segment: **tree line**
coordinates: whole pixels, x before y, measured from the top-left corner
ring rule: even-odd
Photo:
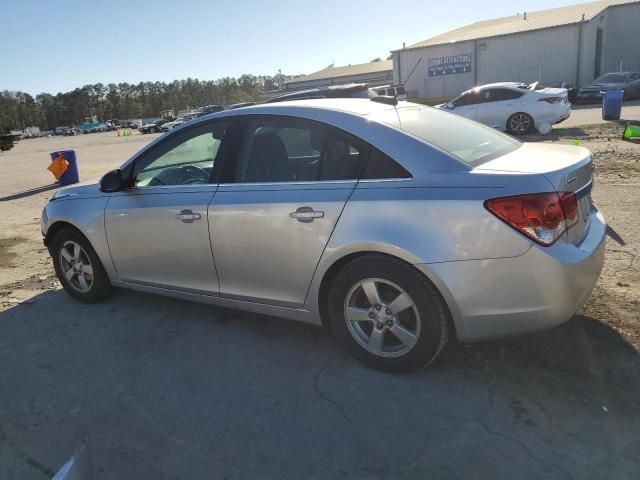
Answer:
[[[261,91],[275,90],[281,88],[285,82],[293,77],[279,73],[273,76],[265,76],[243,75],[237,79],[229,77],[210,81],[201,81],[197,79],[176,80],[169,83],[161,82],[141,82],[137,84],[119,83],[86,85],[69,92],[56,94],[42,93],[35,96],[19,91],[0,91],[0,133],[13,129],[23,129],[30,126],[37,126],[43,130],[50,130],[58,126],[71,126],[83,122],[85,118],[96,115],[99,120],[147,118],[159,116],[161,111],[173,109],[176,113],[180,110],[215,104],[224,105],[258,100]]]

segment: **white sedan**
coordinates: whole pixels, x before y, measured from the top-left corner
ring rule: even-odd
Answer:
[[[537,84],[530,84],[511,82],[504,82],[485,85],[467,91],[448,103],[440,105],[436,107],[477,121],[500,130],[505,130],[514,134],[525,134],[536,128],[543,133],[549,133],[552,125],[562,122],[570,116],[571,110],[571,105],[568,99],[568,90],[560,88],[539,88]]]

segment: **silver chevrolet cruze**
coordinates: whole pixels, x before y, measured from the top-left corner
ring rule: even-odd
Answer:
[[[410,371],[433,362],[453,334],[463,343],[528,332],[558,325],[570,319],[592,290],[603,266],[606,225],[591,199],[593,161],[589,151],[580,147],[524,143],[474,122],[429,107],[382,99],[311,100],[249,107],[206,116],[164,134],[98,182],[59,190],[43,209],[42,229],[57,275],[68,293],[82,303],[104,299],[114,287],[123,287],[325,325],[364,363],[388,371]]]

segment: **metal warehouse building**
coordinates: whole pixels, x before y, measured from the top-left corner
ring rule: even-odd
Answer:
[[[285,83],[285,91],[291,91],[316,87],[354,83],[367,83],[375,85],[391,84],[393,76],[393,62],[390,60],[377,60],[368,63],[336,67],[332,65],[321,70],[313,73],[295,78]]]
[[[600,74],[621,69],[640,71],[640,0],[603,0],[594,2],[536,12],[529,12],[503,18],[478,22],[437,36],[393,52],[394,83],[405,83],[409,97],[450,97],[477,85],[501,81],[545,82],[566,82],[580,85],[590,82]]]

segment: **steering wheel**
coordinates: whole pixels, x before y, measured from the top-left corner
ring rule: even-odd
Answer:
[[[179,166],[166,169],[160,172],[149,181],[149,186],[168,185],[185,185],[201,183],[207,183],[209,180],[209,174],[203,169],[193,165],[187,165],[183,166]]]
[[[210,175],[203,169],[199,167],[192,165],[187,165],[180,168],[180,175],[184,180],[179,184],[185,184],[206,183],[209,181]],[[188,174],[189,178],[185,178],[184,179]]]

